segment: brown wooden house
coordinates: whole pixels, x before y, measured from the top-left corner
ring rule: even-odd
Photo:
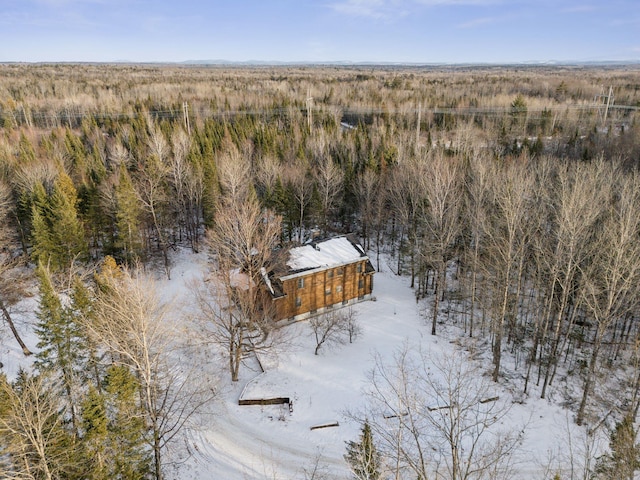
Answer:
[[[298,320],[327,309],[345,305],[370,298],[372,293],[374,269],[363,249],[351,236],[340,236],[324,240],[319,240],[287,251],[284,266],[268,274],[262,273],[265,284],[273,303],[272,312],[276,320]]]

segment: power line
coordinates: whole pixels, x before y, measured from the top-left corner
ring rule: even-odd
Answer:
[[[395,109],[364,107],[346,107],[338,105],[313,105],[319,112],[340,110],[343,115],[405,115],[413,116],[420,114],[472,116],[502,116],[511,114],[511,107],[443,107],[423,108],[421,104],[418,108],[408,109]],[[125,118],[132,119],[140,116],[142,112],[105,112],[85,110],[66,111],[57,113],[48,113],[30,110],[27,115],[24,109],[0,109],[0,112],[7,112],[16,118],[22,118],[27,123],[36,120],[76,120],[88,117],[98,119],[116,119]],[[305,107],[278,107],[266,109],[253,109],[249,110],[239,109],[219,111],[213,111],[206,109],[194,109],[194,113],[207,118],[250,116],[280,115],[288,113],[293,110],[311,114],[309,105],[312,99],[309,98]],[[552,106],[528,110],[529,117],[552,113],[601,111],[603,104]],[[182,110],[153,110],[145,112],[154,117],[181,119],[188,122],[188,103],[186,111],[184,104]],[[640,111],[640,106],[626,105],[617,105],[609,102],[607,113],[613,110],[632,112]]]

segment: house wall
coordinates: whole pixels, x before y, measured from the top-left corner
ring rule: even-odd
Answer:
[[[278,320],[295,317],[309,312],[314,313],[329,306],[340,305],[354,299],[361,298],[371,294],[373,277],[371,274],[365,274],[366,264],[366,259],[357,262],[304,275],[304,274],[283,280],[283,290],[286,295],[276,300],[276,315]],[[300,286],[300,280],[304,282]]]

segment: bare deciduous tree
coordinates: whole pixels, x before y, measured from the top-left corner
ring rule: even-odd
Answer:
[[[188,156],[191,144],[191,138],[182,130],[177,130],[172,137],[173,155],[171,159],[171,182],[176,195],[175,201],[177,205],[176,209],[180,216],[188,238],[194,251],[198,252],[200,232],[202,204],[202,199],[204,195],[204,174],[202,166],[189,161]]]
[[[274,261],[272,257],[279,240],[281,229],[281,219],[271,212],[262,210],[253,195],[236,200],[230,199],[221,204],[217,212],[215,224],[207,233],[207,241],[216,261],[216,267],[213,277],[194,291],[201,316],[206,322],[212,341],[224,347],[228,352],[230,372],[233,381],[237,381],[242,357],[246,351],[267,346],[274,340],[275,333],[268,289],[271,288],[268,273]]]
[[[229,205],[239,204],[245,200],[249,195],[251,183],[251,166],[247,158],[240,153],[233,143],[229,142],[225,142],[226,150],[218,159],[218,174],[223,196],[223,202]]]
[[[45,375],[33,376],[23,373],[13,386],[4,378],[0,378],[0,441],[4,448],[0,448],[0,475],[4,478],[14,480],[33,479],[42,479],[50,480],[61,478],[75,470],[80,470],[80,465],[70,465],[72,444],[68,442],[63,427],[64,418],[60,413],[61,406],[59,398],[52,393],[56,388],[52,379]]]
[[[307,209],[310,204],[313,191],[313,183],[305,164],[299,164],[290,166],[285,172],[286,183],[291,191],[296,203],[297,213],[297,221],[298,234],[297,239],[299,243],[302,243],[305,223],[305,217],[307,213]]]
[[[640,275],[640,243],[637,238],[640,231],[640,181],[636,173],[618,178],[619,186],[616,196],[609,201],[609,211],[607,217],[603,222],[598,240],[597,253],[588,267],[584,269],[585,283],[583,294],[584,304],[589,316],[594,322],[591,352],[585,377],[582,396],[576,419],[576,424],[581,425],[585,418],[587,402],[592,390],[601,349],[607,331],[618,319],[625,318],[628,313],[634,312],[638,305],[636,290]],[[616,171],[610,171],[612,185],[616,175]]]
[[[329,220],[335,207],[336,201],[341,193],[341,189],[344,178],[343,172],[334,163],[330,155],[319,159],[318,164],[314,171],[315,184],[319,195],[322,212],[322,228],[325,235],[328,231]]]
[[[370,237],[374,215],[374,207],[377,195],[379,195],[379,176],[371,169],[365,169],[357,178],[355,184],[355,191],[358,202],[360,212],[361,230],[361,236],[363,240],[363,245],[366,250],[370,249]]]
[[[348,335],[349,343],[353,343],[362,333],[362,328],[358,319],[358,313],[354,310],[352,306],[350,306],[343,310],[345,317],[345,327]]]
[[[505,167],[492,177],[492,214],[486,218],[490,222],[484,230],[487,248],[487,274],[493,278],[493,290],[485,296],[492,306],[493,361],[494,365],[493,378],[497,382],[500,372],[503,338],[506,324],[515,318],[521,279],[527,245],[531,240],[530,228],[536,227],[532,222],[531,214],[535,213],[530,204],[532,197],[533,177],[524,164],[516,163]]]
[[[412,477],[422,479],[444,476],[453,480],[512,478],[511,459],[520,441],[522,430],[506,430],[500,426],[509,411],[509,404],[498,397],[494,386],[472,362],[459,353],[437,355],[414,352],[406,346],[396,354],[393,364],[385,364],[378,355],[375,359],[375,365],[371,374],[366,417],[373,431],[381,442],[378,449],[386,459],[388,473],[396,478]]]
[[[358,333],[358,326],[352,311],[334,310],[333,309],[318,315],[314,316],[309,319],[309,325],[314,335],[316,345],[313,354],[318,355],[321,347],[324,345],[331,345],[342,344],[348,341],[352,341]]]
[[[147,439],[154,456],[154,479],[159,480],[163,479],[164,454],[168,446],[176,439],[188,422],[215,394],[214,387],[199,368],[196,383],[192,371],[184,371],[177,359],[183,347],[180,343],[181,335],[176,330],[176,323],[169,319],[169,305],[160,301],[154,284],[140,272],[131,272],[117,268],[113,263],[106,262],[97,278],[98,290],[93,319],[86,326],[96,344],[105,349],[116,364],[126,365],[134,371],[140,383],[140,397],[147,424],[150,432]]]
[[[479,154],[475,154],[470,158],[466,175],[464,179],[465,185],[465,210],[469,236],[466,249],[463,253],[463,259],[470,269],[469,301],[469,336],[473,337],[474,333],[476,310],[478,302],[478,278],[481,249],[484,243],[482,231],[485,225],[487,212],[487,204],[489,196],[489,183],[492,172],[489,159]]]
[[[415,288],[416,270],[416,264],[418,239],[421,234],[418,214],[425,200],[426,162],[421,159],[411,159],[395,170],[388,187],[389,197],[394,214],[401,230],[399,234],[398,259],[398,274],[402,273],[402,261],[405,249],[409,251],[411,276],[411,288]],[[406,235],[407,241],[406,247],[404,241]]]
[[[462,204],[462,192],[458,167],[454,160],[439,155],[429,160],[425,177],[426,185],[425,192],[427,199],[420,211],[423,218],[421,223],[425,226],[425,233],[420,246],[421,254],[433,268],[435,277],[434,297],[433,301],[431,334],[435,336],[439,307],[439,303],[446,292],[447,266],[450,260],[454,258],[456,243],[461,232],[460,216]]]
[[[139,200],[150,217],[152,227],[155,232],[158,245],[162,253],[165,273],[169,280],[171,271],[170,267],[168,235],[166,231],[167,221],[165,209],[168,203],[167,187],[168,175],[170,171],[168,161],[169,147],[162,133],[154,127],[148,146],[151,153],[142,163],[142,167],[137,173],[137,192]]]
[[[610,187],[607,181],[610,176],[605,172],[610,168],[602,162],[595,162],[591,164],[559,167],[556,175],[557,181],[556,189],[550,193],[554,198],[549,203],[554,207],[551,217],[553,224],[552,232],[538,236],[541,246],[536,248],[538,261],[543,265],[548,291],[545,309],[544,322],[534,337],[534,344],[532,350],[532,359],[536,354],[538,337],[542,343],[549,333],[551,345],[540,398],[545,398],[547,388],[557,365],[562,331],[570,332],[579,306],[581,285],[580,270],[594,253],[594,235],[598,229],[597,223],[601,218],[606,205]],[[571,309],[574,314],[570,315],[568,311],[570,303],[574,303]],[[564,318],[570,318],[569,322],[565,322]]]
[[[271,194],[276,186],[278,178],[281,174],[281,166],[277,159],[271,156],[265,156],[260,160],[256,174],[258,184],[267,192]]]

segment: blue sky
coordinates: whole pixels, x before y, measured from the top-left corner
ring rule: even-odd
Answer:
[[[640,0],[246,0],[0,0],[0,61],[50,62],[55,61],[172,61],[224,59],[234,61],[258,61],[470,63],[496,63],[546,61],[615,61],[640,59]]]

